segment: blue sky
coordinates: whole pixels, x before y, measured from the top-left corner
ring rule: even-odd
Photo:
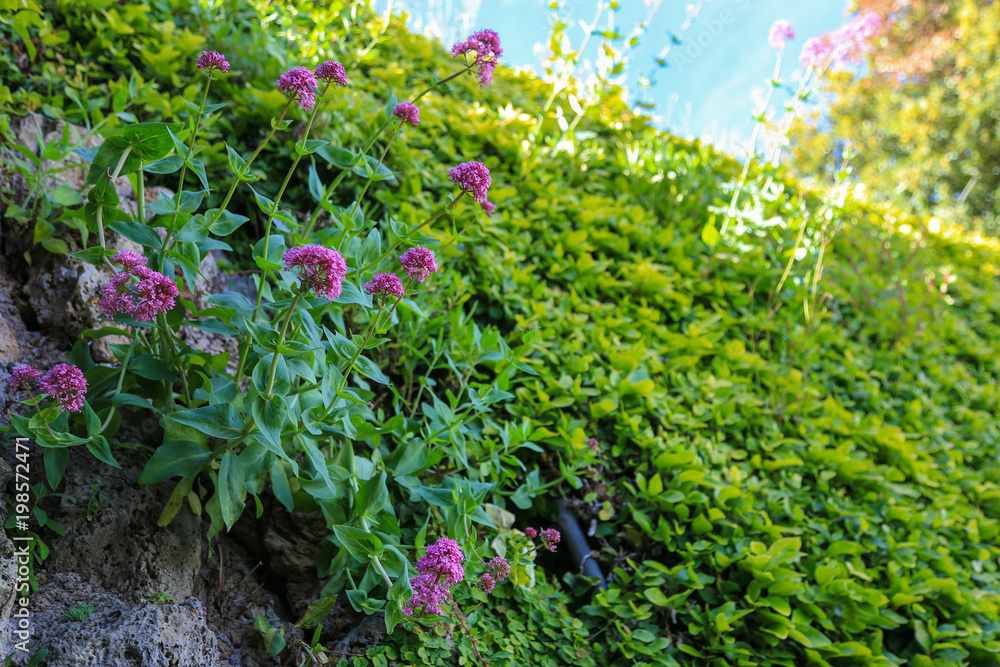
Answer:
[[[783,18],[792,22],[797,38],[789,43],[781,72],[782,79],[790,83],[798,65],[797,56],[804,40],[837,27],[846,20],[846,1],[842,0],[705,0],[694,22],[682,36],[682,44],[674,44],[666,58],[670,66],[659,70],[652,61],[686,20],[685,0],[664,0],[639,46],[633,51],[625,84],[638,95],[637,75],[655,71],[656,84],[651,93],[657,107],[649,113],[657,118],[657,124],[678,134],[706,137],[726,146],[737,136],[748,137],[752,128],[752,117],[774,68],[774,53],[767,43],[768,30],[775,20]],[[491,28],[499,32],[505,53],[500,63],[517,67],[539,67],[534,45],[547,42],[551,18],[547,0],[394,0],[393,7],[403,6],[411,15],[411,27],[442,36],[447,46],[474,29]],[[566,0],[562,12],[574,26],[570,34],[574,49],[584,33],[577,23],[592,20],[598,0]],[[643,0],[621,0],[615,19],[619,33],[627,34],[648,12]],[[790,99],[790,93],[779,92],[771,109]],[[383,10],[389,0],[379,0],[376,5]],[[595,36],[590,43],[595,47],[601,38]]]

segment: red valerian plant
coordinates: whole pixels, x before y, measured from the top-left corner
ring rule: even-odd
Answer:
[[[37,410],[30,417],[12,413],[10,427],[56,452],[45,459],[62,465],[45,478],[55,487],[60,484],[67,447],[83,444],[100,459],[115,466],[111,443],[129,410],[155,410],[166,433],[141,472],[140,483],[178,482],[159,522],[166,526],[184,506],[205,515],[209,539],[232,527],[265,490],[290,511],[315,512],[325,519],[334,550],[322,549],[318,569],[330,573],[324,597],[345,591],[356,610],[384,614],[388,631],[404,620],[433,623],[447,613],[469,629],[451,593],[461,583],[463,596],[480,596],[511,579],[511,564],[496,553],[485,563],[475,549],[492,530],[483,505],[501,503],[517,491],[510,480],[485,480],[455,445],[460,440],[470,453],[492,428],[487,417],[493,406],[514,396],[507,389],[518,373],[535,373],[522,359],[533,348],[534,331],[524,332],[518,344],[508,343],[494,327],[475,328],[469,340],[429,342],[414,332],[414,323],[429,319],[443,266],[443,248],[430,227],[441,218],[477,221],[479,208],[492,213],[490,170],[480,161],[437,167],[436,184],[448,180],[460,191],[436,191],[437,205],[422,222],[407,225],[391,216],[371,217],[364,198],[392,174],[390,148],[403,131],[422,132],[417,102],[453,77],[472,72],[487,86],[502,52],[495,32],[482,30],[455,48],[465,65],[406,100],[390,99],[370,137],[354,150],[328,144],[337,133],[314,125],[333,96],[350,95],[348,69],[333,60],[292,68],[278,76],[274,87],[288,98],[257,147],[245,156],[227,145],[230,184],[212,184],[199,154],[202,122],[225,105],[208,103],[212,82],[231,70],[220,52],[205,50],[189,70],[203,85],[200,104],[186,101],[191,112],[186,129],[154,122],[121,125],[95,152],[81,153],[92,160],[84,215],[96,242],[75,256],[110,271],[97,306],[111,324],[89,336],[118,335],[129,343],[109,345],[116,364],[94,364],[85,342],[74,348],[73,364],[59,364],[44,375],[28,366],[13,369],[10,386],[45,393],[26,402]],[[249,219],[228,209],[236,195],[259,207],[262,235],[250,246],[255,280],[249,291],[211,294],[201,306],[188,299],[209,251],[227,247],[230,235]],[[142,193],[147,169],[160,175],[179,172],[176,194],[147,205],[140,193],[136,212],[121,211],[113,183],[127,174]],[[266,175],[270,190],[262,186],[257,158],[292,125],[286,116],[294,104],[307,113],[293,140],[287,173]],[[420,516],[445,535],[411,565],[400,522]],[[422,356],[421,346],[447,355],[447,365],[426,369],[427,378],[400,378],[398,349]],[[234,351],[212,354],[188,344],[187,326],[235,340]],[[305,179],[317,205],[312,212],[287,210],[288,185]],[[140,246],[138,251],[111,251],[107,243],[108,226]],[[349,173],[363,177],[363,185],[348,198],[339,187]],[[458,372],[463,390],[454,394],[440,378]],[[303,157],[310,166],[307,179],[298,167]]]

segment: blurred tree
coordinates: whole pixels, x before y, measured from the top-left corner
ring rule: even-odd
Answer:
[[[793,163],[799,171],[831,179],[845,142],[852,142],[858,156],[853,161],[855,176],[869,187],[873,197],[889,198],[920,213],[936,215],[995,236],[1000,233],[1000,2],[985,0],[855,0],[855,9],[876,12],[887,27],[865,67],[858,71],[834,70],[827,74],[823,89],[830,94],[830,106],[797,124],[792,139]]]

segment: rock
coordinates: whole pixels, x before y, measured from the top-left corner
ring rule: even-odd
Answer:
[[[133,596],[165,594],[176,600],[192,595],[202,558],[201,521],[189,512],[182,512],[165,528],[157,527],[157,520],[171,490],[170,484],[139,485],[137,481],[142,467],[129,464],[128,453],[116,453],[124,468],[120,470],[107,466],[82,450],[73,454],[78,463],[67,468],[63,492],[75,499],[62,498],[55,514],[65,533],[74,536],[74,547],[70,549],[52,549],[45,565],[47,572],[74,572],[91,585],[121,594]],[[152,440],[157,430],[156,419],[151,418],[139,422],[136,428],[141,439]],[[94,512],[93,498],[107,497],[106,506]]]
[[[17,591],[17,564],[13,542],[9,539],[3,529],[7,514],[5,506],[0,512],[0,655],[7,655],[13,647],[11,639],[13,627],[11,623],[11,614],[18,598]],[[0,491],[7,498],[7,487],[13,478],[13,470],[0,458]]]
[[[156,604],[145,600],[131,601],[104,589],[85,583],[76,573],[58,573],[50,576],[31,599],[31,607],[38,610],[31,619],[36,635],[31,641],[28,653],[18,652],[16,665],[26,664],[28,658],[40,646],[49,650],[45,664],[69,667],[179,667],[186,666],[215,667],[221,664],[216,638],[206,623],[206,612],[202,603],[197,597],[190,596],[171,604]],[[94,610],[85,618],[70,621],[67,614],[81,605],[90,605]]]

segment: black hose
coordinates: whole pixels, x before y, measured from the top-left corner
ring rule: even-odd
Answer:
[[[599,579],[598,587],[602,590],[607,589],[607,583],[597,562],[593,557],[585,536],[576,519],[570,511],[565,501],[561,500],[558,503],[559,509],[558,522],[562,530],[564,542],[568,544],[571,553],[578,566],[586,576]]]

